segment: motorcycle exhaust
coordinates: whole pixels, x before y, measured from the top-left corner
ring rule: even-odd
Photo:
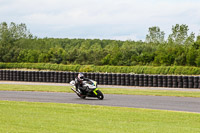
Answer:
[[[76,94],[80,96],[80,92],[77,91],[73,88],[71,88]]]

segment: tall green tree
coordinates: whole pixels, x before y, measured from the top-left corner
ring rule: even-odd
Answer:
[[[188,33],[189,29],[187,25],[183,24],[181,25],[177,24],[174,26],[172,26],[172,32],[169,36],[168,39],[168,43],[173,44],[181,44],[179,45],[188,44],[192,44],[194,41],[195,36],[193,32],[188,36]]]
[[[2,22],[0,25],[0,41],[6,43],[11,43],[19,39],[24,38],[29,39],[33,38],[33,36],[27,28],[25,24],[21,23],[22,24],[16,24],[13,22],[9,23],[11,24],[9,26],[6,22]]]
[[[196,65],[196,62],[195,62],[198,55],[197,52],[198,51],[193,48],[190,48],[187,53],[186,58],[187,65],[194,66]]]
[[[164,39],[165,33],[162,31],[161,31],[159,27],[155,26],[151,27],[150,27],[147,35],[146,36],[146,42],[149,43],[164,43]]]
[[[24,39],[31,39],[33,37],[32,35],[27,29],[26,25],[22,23],[20,24],[16,24],[12,22],[11,22],[9,26],[6,22],[2,22],[0,25],[0,61],[8,62],[15,61],[12,59],[17,59],[15,55],[14,57],[14,53],[16,53],[13,48],[16,47],[16,49],[20,48],[14,45],[18,42],[17,41],[23,38]]]

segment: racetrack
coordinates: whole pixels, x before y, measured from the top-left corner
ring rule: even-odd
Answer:
[[[100,100],[93,98],[80,99],[75,93],[64,93],[44,92],[37,92],[17,91],[0,91],[0,100],[18,101],[39,102],[47,102],[64,103],[85,104],[95,105],[112,106],[139,108],[157,109],[164,110],[182,111],[191,112],[195,112],[200,113],[200,98],[184,97],[154,96],[150,96],[130,95],[114,95],[106,94],[104,100]]]

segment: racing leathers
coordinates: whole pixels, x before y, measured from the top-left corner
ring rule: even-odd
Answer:
[[[75,79],[75,86],[77,91],[80,90],[81,95],[83,95],[87,92],[85,92],[86,88],[83,87],[84,83],[84,81],[89,81],[89,79],[85,78],[84,78],[80,80],[77,76]]]

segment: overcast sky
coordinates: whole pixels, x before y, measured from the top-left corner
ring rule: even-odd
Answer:
[[[188,25],[190,30],[189,33],[193,31],[197,36],[200,32],[200,0],[0,0],[0,22],[6,22],[8,23],[13,22],[18,24],[21,23],[25,23],[32,34],[38,37],[71,38],[88,38],[128,40],[145,40],[145,37],[148,32],[148,28],[154,26],[159,26],[166,34],[166,38],[171,31],[172,25],[179,24],[184,24]]]

